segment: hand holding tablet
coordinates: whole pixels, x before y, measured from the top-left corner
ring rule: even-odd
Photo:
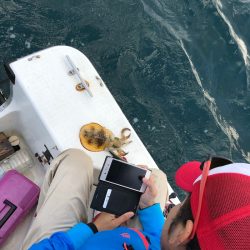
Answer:
[[[145,181],[151,176],[151,171],[147,169],[124,162],[120,160],[115,159],[111,157],[106,157],[105,161],[102,168],[99,178],[99,182],[96,190],[91,204],[91,208],[120,216],[130,211],[135,213],[137,209],[141,196],[145,191],[148,185],[151,190],[147,190],[143,199],[142,200],[142,208],[152,203],[152,194],[151,181],[149,182]]]

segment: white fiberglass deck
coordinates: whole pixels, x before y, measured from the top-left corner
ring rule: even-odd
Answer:
[[[9,64],[15,75],[15,83],[13,86],[13,95],[12,100],[9,105],[0,114],[0,131],[4,131],[8,134],[16,134],[21,135],[33,154],[36,153],[42,157],[45,144],[54,158],[61,152],[69,148],[79,148],[86,152],[92,159],[96,169],[100,169],[108,152],[100,152],[96,153],[87,151],[81,146],[79,139],[79,129],[85,124],[92,122],[98,123],[109,129],[117,136],[119,136],[121,129],[126,127],[131,129],[131,138],[132,142],[123,149],[129,153],[127,156],[128,161],[134,164],[144,164],[156,169],[158,167],[119,107],[112,95],[88,59],[79,51],[73,48],[65,46],[57,46],[32,54]],[[75,86],[80,82],[76,75],[70,75],[71,67],[66,59],[66,54],[70,57],[78,69],[83,79],[88,82],[93,98],[86,91],[80,92],[76,90]],[[41,183],[48,164],[41,164],[34,158],[36,167],[31,172],[27,174],[32,180],[39,184]],[[20,235],[24,233],[26,229],[22,229],[15,231],[20,234],[14,241],[16,242],[21,239]],[[1,249],[15,249],[14,245]],[[13,241],[14,235],[12,235],[9,241]],[[170,185],[169,193],[173,192]],[[23,226],[27,228],[28,222]]]

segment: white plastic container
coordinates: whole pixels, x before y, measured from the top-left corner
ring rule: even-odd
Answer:
[[[0,162],[0,177],[6,172],[12,169],[14,169],[22,173],[29,169],[34,165],[33,160],[29,153],[24,149],[20,149],[10,156]]]

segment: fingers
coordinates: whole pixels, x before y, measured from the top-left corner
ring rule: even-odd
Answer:
[[[128,220],[133,216],[134,216],[134,213],[132,212],[128,212],[124,214],[117,218],[113,220],[114,226],[118,227],[120,225]]]
[[[157,190],[154,180],[153,176],[152,175],[149,179],[145,178],[143,178],[143,182],[148,188],[150,192],[153,196],[156,196],[157,194]]]
[[[149,187],[155,184],[155,180],[153,175],[151,175],[150,178],[145,178],[145,177],[142,179],[143,183],[147,185]]]

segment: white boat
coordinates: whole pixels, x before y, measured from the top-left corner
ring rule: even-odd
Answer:
[[[56,46],[32,54],[19,59],[6,66],[6,70],[10,79],[11,89],[11,94],[8,100],[0,106],[0,131],[4,132],[7,136],[16,135],[21,139],[21,149],[24,148],[32,157],[34,166],[24,173],[26,176],[39,185],[41,185],[44,175],[49,166],[51,160],[63,151],[70,148],[78,148],[85,151],[92,159],[95,168],[100,169],[101,168],[105,158],[109,153],[105,151],[99,152],[91,152],[84,149],[81,144],[79,138],[79,130],[83,125],[91,122],[95,122],[100,124],[111,130],[115,135],[119,135],[122,128],[130,128],[132,142],[123,149],[128,152],[127,158],[128,162],[135,164],[145,164],[153,168],[158,168],[158,167],[118,105],[102,79],[86,56],[79,51],[71,47],[63,46]],[[23,221],[9,238],[2,249],[19,249],[19,244],[27,231],[32,215],[31,214]],[[87,84],[87,90],[79,91],[76,88],[82,88]],[[179,202],[178,198],[171,200],[175,203]],[[174,192],[169,185],[169,193]]]

